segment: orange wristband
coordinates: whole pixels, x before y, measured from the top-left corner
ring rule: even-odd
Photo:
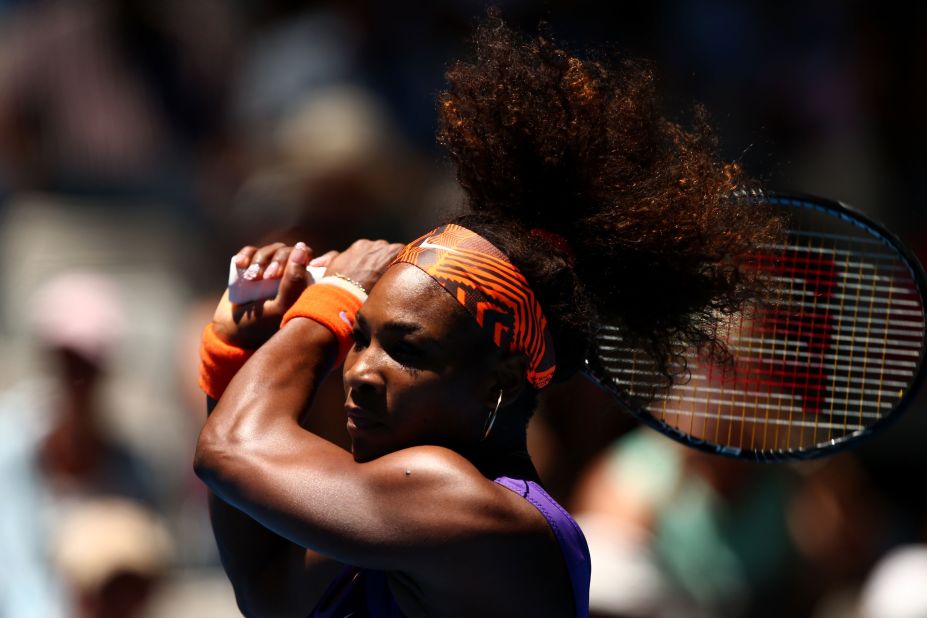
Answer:
[[[356,314],[363,302],[354,294],[338,286],[319,282],[307,287],[293,306],[286,312],[281,323],[281,328],[290,320],[297,317],[309,318],[325,326],[336,336],[339,346],[339,352],[336,367],[342,363],[353,343],[352,333]]]
[[[201,359],[199,385],[206,394],[213,399],[218,400],[234,376],[253,353],[253,350],[247,350],[225,342],[216,335],[210,322],[204,329],[200,349],[200,355]]]

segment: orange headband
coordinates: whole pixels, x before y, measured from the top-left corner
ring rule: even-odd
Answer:
[[[525,278],[508,259],[505,255],[488,241],[469,229],[449,223],[434,230],[409,244],[398,254],[393,263],[406,263],[416,266],[434,279],[443,287],[466,309],[500,349],[525,353],[529,361],[528,380],[535,388],[541,389],[550,382],[556,368],[552,338],[540,305]]]

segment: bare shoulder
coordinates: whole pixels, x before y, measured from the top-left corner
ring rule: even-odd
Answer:
[[[380,458],[375,475],[389,484],[408,483],[417,498],[407,498],[405,516],[415,520],[426,517],[433,525],[420,527],[434,531],[432,542],[408,549],[423,553],[408,563],[421,567],[395,573],[390,582],[397,599],[409,615],[450,616],[497,615],[571,616],[573,600],[569,577],[560,548],[544,516],[523,496],[484,477],[469,460],[450,450],[430,445],[402,450]],[[532,590],[532,595],[514,594],[513,590]],[[401,489],[393,495],[400,496],[404,493]],[[495,608],[489,615],[486,608]]]
[[[522,497],[487,478],[466,458],[450,449],[434,446],[418,446],[388,454],[370,463],[371,468],[366,476],[371,483],[383,488],[385,492],[405,502],[406,507],[423,509],[427,513],[439,514],[438,523],[444,527],[456,527],[461,535],[484,534],[523,534],[538,533],[545,534],[549,531],[545,520],[535,508]],[[453,529],[444,531],[453,535]]]

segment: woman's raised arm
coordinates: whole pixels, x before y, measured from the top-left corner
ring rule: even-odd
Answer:
[[[202,430],[196,453],[196,471],[218,497],[298,546],[312,548],[325,555],[355,566],[415,574],[416,581],[440,587],[450,583],[448,564],[455,556],[484,557],[478,563],[491,563],[498,558],[500,536],[525,523],[513,513],[513,503],[499,497],[508,493],[483,477],[467,459],[445,448],[425,446],[403,449],[366,463],[357,463],[351,454],[302,428],[299,421],[317,386],[335,364],[341,344],[331,330],[314,319],[294,318],[260,348],[234,378]],[[328,267],[369,288],[390,262],[397,247],[370,242],[353,246]],[[511,542],[525,541],[530,535],[524,528]],[[315,293],[310,288],[299,302]],[[346,313],[332,307],[335,316]],[[474,564],[464,559],[458,564]]]

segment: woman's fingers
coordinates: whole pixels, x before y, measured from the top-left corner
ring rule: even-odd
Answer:
[[[270,263],[274,254],[280,249],[286,246],[282,243],[278,242],[258,248],[252,257],[249,265],[242,276],[247,280],[253,280],[260,279],[264,270]]]
[[[257,247],[248,245],[242,248],[234,257],[234,262],[238,268],[246,268],[249,266],[254,255],[258,251]]]
[[[372,241],[367,239],[361,239],[356,241],[345,251],[336,256],[331,262],[328,267],[329,272],[337,273],[357,282],[368,292],[392,262],[398,252],[402,249],[403,245],[389,243],[383,240]]]
[[[284,272],[284,265],[286,264],[292,248],[288,246],[281,247],[274,253],[268,266],[264,269],[263,276],[264,279],[269,279],[281,276]]]
[[[284,312],[293,304],[311,280],[306,266],[322,267],[339,273],[359,282],[369,291],[404,245],[389,243],[383,240],[362,239],[354,242],[346,252],[330,251],[316,258],[306,243],[298,243],[294,248],[279,242],[260,247],[248,246],[241,249],[235,257],[236,263],[240,268],[246,267],[243,278],[249,281],[281,279],[277,295],[272,301]]]
[[[369,291],[389,265],[402,246],[381,240],[374,241],[361,239],[344,252],[330,251],[316,258],[308,246],[301,242],[292,247],[279,242],[258,247],[244,246],[234,257],[236,266],[244,269],[242,285],[258,286],[271,294],[276,288],[276,296],[258,301],[233,306],[225,295],[214,317],[214,327],[220,330],[227,341],[249,348],[259,348],[279,327],[280,319],[296,301],[312,280],[307,266],[321,267],[355,281]]]
[[[335,250],[331,250],[320,256],[314,258],[309,262],[309,266],[314,267],[327,267],[336,256],[339,255],[339,252]]]
[[[276,299],[278,305],[282,311],[286,311],[298,298],[309,282],[309,274],[306,268],[312,256],[311,249],[304,243],[298,242],[289,253]]]

